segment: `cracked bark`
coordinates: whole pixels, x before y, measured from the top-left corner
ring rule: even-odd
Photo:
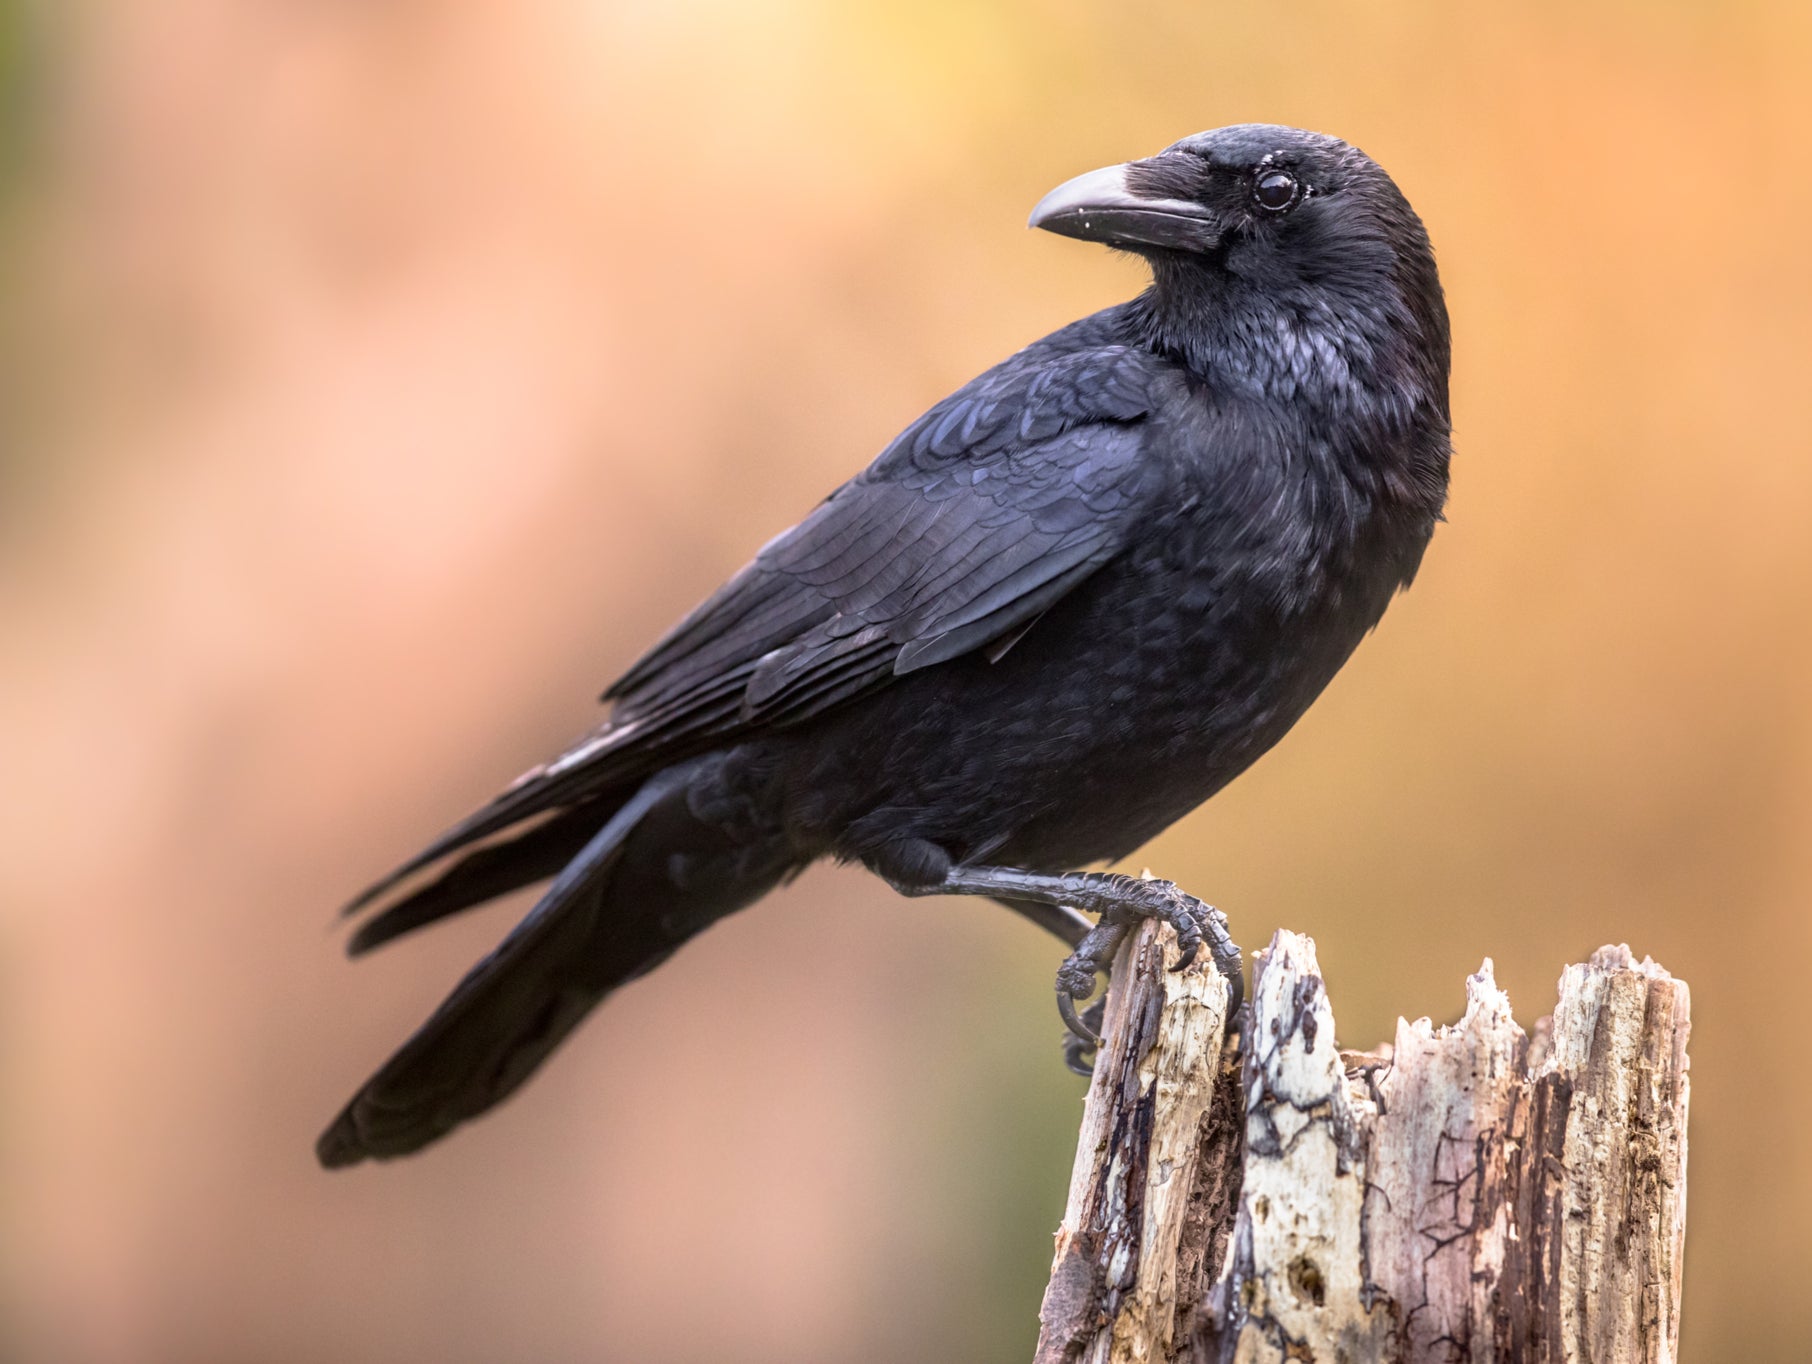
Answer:
[[[1486,963],[1467,983],[1467,1011],[1452,1028],[1399,1021],[1394,1043],[1367,1054],[1338,1051],[1333,1012],[1310,939],[1281,931],[1255,965],[1252,1012],[1243,1037],[1224,1035],[1225,986],[1211,970],[1165,971],[1175,952],[1171,931],[1153,923],[1131,937],[1115,964],[1100,1059],[1089,1090],[1069,1198],[1041,1316],[1037,1364],[1321,1360],[1331,1364],[1514,1361],[1535,1364],[1671,1364],[1676,1354],[1684,1230],[1689,996],[1686,985],[1624,948],[1605,948],[1563,972],[1556,1011],[1525,1035]]]
[[[1227,982],[1202,958],[1185,972],[1169,970],[1178,958],[1173,931],[1149,922],[1122,947],[1113,970],[1101,1045],[1089,1089],[1064,1223],[1059,1230],[1051,1280],[1044,1299],[1036,1358],[1039,1364],[1109,1364],[1170,1358],[1180,1304],[1194,1304],[1206,1265],[1199,1253],[1210,1237],[1212,1190],[1228,1183],[1225,1163],[1237,1157],[1237,1144],[1213,1140],[1212,1101],[1220,1089],[1223,1112],[1227,1105],[1221,1063],[1228,998]]]

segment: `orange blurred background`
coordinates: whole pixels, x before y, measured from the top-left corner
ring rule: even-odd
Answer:
[[[1387,1038],[1397,1013],[1456,1016],[1465,975],[1491,954],[1526,1023],[1547,1010],[1562,963],[1623,939],[1692,982],[1696,1006],[1685,1358],[1807,1360],[1812,1101],[1798,1076],[1812,904],[1812,449],[1807,424],[1812,11],[1793,3],[1441,6],[963,3],[98,0],[53,7],[3,0],[0,19],[0,1359],[52,1364],[1013,1360],[1028,1357],[1082,1091],[1058,1064],[1053,942],[989,905],[900,901],[863,874],[820,868],[613,999],[517,1102],[416,1161],[325,1176],[309,1144],[341,1100],[524,906],[483,912],[349,966],[331,918],[343,897],[598,716],[590,698],[680,613],[946,391],[1040,333],[1141,287],[1134,263],[1022,228],[1030,204],[1067,176],[1229,121],[1287,121],[1343,134],[1386,164],[1421,211],[1439,249],[1455,330],[1455,498],[1418,583],[1298,730],[1250,775],[1141,858],[1227,909],[1248,948],[1285,924],[1317,936],[1347,1044]]]

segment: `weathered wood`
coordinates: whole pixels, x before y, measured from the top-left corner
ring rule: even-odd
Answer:
[[[1204,1150],[1202,1124],[1219,1082],[1228,996],[1226,982],[1205,960],[1181,972],[1166,969],[1178,959],[1174,934],[1149,923],[1122,946],[1110,984],[1103,1035],[1087,1099],[1068,1201],[1041,1315],[1037,1364],[1114,1364],[1172,1358],[1179,1304],[1195,1300],[1203,1267],[1198,1253],[1210,1235],[1198,1225],[1192,1257],[1181,1255],[1197,1182],[1197,1161],[1206,1159],[1210,1181],[1228,1156],[1224,1141]]]
[[[1148,924],[1123,947],[1110,987],[1106,1024],[1042,1317],[1038,1364],[1189,1360],[1193,1364],[1266,1361],[1671,1364],[1676,1352],[1685,1208],[1688,989],[1653,963],[1609,947],[1563,972],[1556,1012],[1525,1035],[1486,963],[1467,983],[1467,1011],[1452,1028],[1400,1021],[1394,1043],[1368,1054],[1341,1053],[1312,941],[1281,932],[1255,965],[1252,1008],[1243,1037],[1225,1035],[1225,987],[1210,970],[1165,971],[1175,951],[1169,930]]]

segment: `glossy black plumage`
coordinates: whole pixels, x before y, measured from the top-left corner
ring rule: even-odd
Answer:
[[[862,861],[904,889],[937,888],[954,864],[1054,872],[1124,855],[1219,789],[1287,731],[1415,572],[1445,497],[1448,448],[1446,315],[1424,230],[1393,184],[1361,153],[1322,135],[1252,124],[1192,138],[1147,161],[1072,182],[1040,208],[1050,228],[1144,251],[1154,270],[1151,290],[1036,342],[930,409],[876,459],[683,621],[606,693],[616,706],[606,726],[514,786],[362,897],[356,909],[439,859],[501,834],[362,926],[354,950],[560,871],[537,908],[354,1099],[321,1139],[328,1165],[412,1151],[506,1096],[602,995],[820,855]],[[1283,169],[1301,189],[1286,211],[1270,212],[1253,196],[1256,177]]]

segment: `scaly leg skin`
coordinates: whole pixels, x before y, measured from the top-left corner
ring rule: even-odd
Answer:
[[[1090,1047],[1099,1044],[1099,1035],[1076,1015],[1075,1002],[1093,993],[1097,975],[1106,973],[1126,932],[1140,919],[1155,918],[1170,924],[1176,933],[1181,955],[1177,971],[1192,963],[1205,939],[1215,966],[1229,982],[1229,1018],[1238,1017],[1244,994],[1241,953],[1229,935],[1224,915],[1169,882],[1111,873],[1040,874],[1007,867],[953,866],[940,882],[894,885],[904,894],[982,894],[1006,901],[1048,927],[1053,923],[1021,906],[1039,905],[1095,912],[1100,916],[1059,969],[1057,980],[1059,1009],[1071,1031]],[[1066,1050],[1066,1057],[1076,1069],[1086,1048]],[[1052,928],[1067,939],[1067,932]]]
[[[1066,1031],[1062,1039],[1065,1067],[1073,1073],[1085,1077],[1092,1076],[1103,1024],[1107,997],[1105,992],[1078,1014],[1070,997],[1058,992],[1059,1012],[1065,1019]]]

